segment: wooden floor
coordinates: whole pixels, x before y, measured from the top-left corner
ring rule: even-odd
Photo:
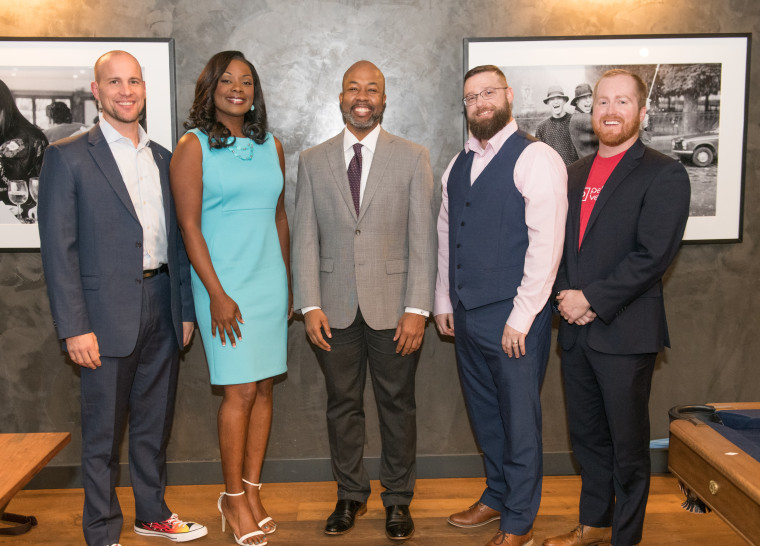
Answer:
[[[323,534],[324,521],[335,505],[335,485],[331,482],[265,484],[262,497],[269,512],[279,524],[277,532],[268,539],[270,545],[329,544],[349,546],[390,545],[394,543],[384,537],[384,510],[379,496],[380,484],[374,481],[367,514],[358,519],[355,529],[342,537],[329,537]],[[416,530],[408,545],[484,544],[498,531],[498,522],[472,530],[458,529],[446,523],[447,516],[468,506],[481,495],[484,479],[441,479],[437,480],[418,480],[412,509]],[[680,509],[682,499],[674,477],[654,476],[652,482],[642,545],[741,546],[746,544],[716,514],[696,515]],[[15,545],[44,544],[67,545],[83,544],[81,529],[81,512],[83,493],[81,489],[20,491],[6,509],[10,512],[36,516],[40,524],[25,535],[0,538],[0,544]],[[537,546],[547,537],[569,531],[577,522],[577,506],[580,478],[574,477],[545,477],[542,503],[534,528]],[[234,545],[231,533],[222,534],[216,501],[222,486],[174,486],[167,489],[167,502],[183,519],[203,522],[209,529],[208,536],[193,543],[200,545]],[[150,545],[159,546],[168,542],[162,539],[138,537],[132,530],[134,506],[130,488],[119,488],[118,494],[126,519],[120,543],[124,546]]]

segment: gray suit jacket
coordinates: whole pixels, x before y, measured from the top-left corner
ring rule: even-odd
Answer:
[[[365,321],[373,329],[394,329],[407,306],[432,311],[437,251],[436,213],[433,196],[434,183],[427,149],[381,129],[366,185],[358,218],[355,212],[348,181],[343,149],[343,133],[301,153],[299,161],[292,259],[295,309],[318,305],[323,309],[332,327],[344,328],[352,324],[360,307]]]
[[[59,141],[47,148],[40,176],[39,203],[39,225],[42,260],[52,312],[58,335],[62,339],[91,332],[96,334],[101,355],[121,358],[132,353],[137,340],[142,302],[143,237],[142,228],[114,157],[98,125],[88,132]],[[189,275],[189,264],[177,225],[175,209],[169,187],[168,170],[171,152],[151,141],[150,146],[160,173],[168,243],[168,263],[171,285],[172,318],[179,347],[182,347],[182,323],[195,321]]]

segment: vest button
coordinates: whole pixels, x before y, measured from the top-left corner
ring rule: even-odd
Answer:
[[[470,202],[466,202],[465,205],[467,207],[471,206],[470,205]]]
[[[465,226],[465,222],[463,220],[460,224],[460,226]]]
[[[456,245],[456,248],[460,248],[461,246],[460,242],[459,244],[458,242]]]
[[[459,289],[463,288],[462,287],[462,285],[460,284],[456,287]]]
[[[457,264],[456,268],[459,269],[461,269],[461,264]]]

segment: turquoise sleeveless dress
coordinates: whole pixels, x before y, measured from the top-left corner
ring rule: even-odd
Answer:
[[[229,148],[211,149],[208,144],[208,137],[197,129],[192,129],[202,147],[203,196],[202,201],[201,230],[207,244],[213,266],[225,292],[239,305],[244,323],[239,325],[242,337],[234,348],[229,341],[222,347],[219,335],[211,337],[210,297],[195,270],[191,269],[192,287],[197,319],[207,358],[212,384],[221,385],[248,383],[286,373],[288,290],[287,277],[275,223],[276,206],[284,181],[273,136],[267,132],[267,140],[261,145],[253,143],[253,158],[247,161],[237,156],[247,156],[248,150],[234,155]],[[237,138],[237,146],[246,140]]]

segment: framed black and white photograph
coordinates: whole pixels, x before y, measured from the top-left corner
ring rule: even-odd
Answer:
[[[98,107],[90,89],[95,61],[104,53],[113,50],[124,50],[135,56],[141,64],[146,87],[146,106],[141,121],[153,140],[171,150],[176,139],[176,108],[174,74],[174,45],[172,39],[64,39],[0,38],[0,249],[39,248],[39,237],[36,222],[38,178],[45,148],[57,140],[89,130],[98,120]]]
[[[750,34],[717,34],[713,35],[667,35],[529,38],[467,38],[464,42],[464,72],[477,65],[491,64],[500,67],[514,93],[513,114],[519,127],[555,148],[567,164],[596,151],[596,141],[590,123],[593,88],[602,73],[613,68],[624,68],[641,76],[648,86],[647,113],[640,135],[644,144],[683,162],[691,181],[690,215],[684,236],[684,242],[740,242],[742,237],[744,167],[746,141]]]

